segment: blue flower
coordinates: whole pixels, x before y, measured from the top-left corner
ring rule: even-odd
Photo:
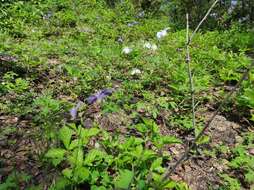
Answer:
[[[75,107],[74,107],[70,110],[70,114],[72,118],[72,120],[76,119],[78,111],[78,110],[83,103],[84,102],[79,101]]]
[[[90,96],[87,98],[87,102],[88,104],[92,104],[96,102],[96,101],[100,101],[107,96],[112,95],[113,91],[112,89],[104,89],[100,91],[95,94]]]

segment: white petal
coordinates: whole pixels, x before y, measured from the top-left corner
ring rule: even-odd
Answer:
[[[152,49],[150,48],[152,47],[151,43],[147,42],[144,44],[144,48]]]
[[[158,39],[162,39],[161,38],[166,36],[167,35],[167,31],[171,28],[168,27],[158,32],[157,33],[156,35]]]
[[[141,74],[141,71],[139,69],[135,68],[131,71],[131,75],[134,75]]]
[[[151,48],[151,49],[155,51],[155,50],[159,49],[158,48],[156,44],[153,44]]]
[[[122,53],[127,54],[129,54],[132,50],[132,49],[128,47],[124,47],[122,51]]]

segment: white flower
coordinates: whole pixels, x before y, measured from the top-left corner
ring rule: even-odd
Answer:
[[[148,42],[146,42],[143,47],[149,49],[153,50],[154,51],[158,49],[157,45],[156,44],[152,44]]]
[[[151,49],[152,45],[151,43],[147,42],[146,42],[143,47],[146,48]]]
[[[96,149],[100,148],[100,144],[96,142],[94,146],[96,147],[94,148],[98,148]]]
[[[151,49],[155,51],[155,50],[159,49],[158,48],[156,44],[153,44],[151,48]]]
[[[128,47],[124,47],[122,51],[122,53],[127,54],[131,53],[132,51],[132,49]]]
[[[131,71],[131,75],[136,75],[141,74],[141,71],[139,69],[135,68]]]
[[[167,34],[167,30],[168,32],[169,28],[166,28],[158,32],[157,33],[156,35],[157,39],[161,39],[161,38],[166,36]]]

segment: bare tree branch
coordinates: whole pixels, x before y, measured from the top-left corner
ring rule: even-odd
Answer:
[[[212,10],[219,1],[220,0],[215,0],[214,2],[209,9],[203,18],[199,23],[197,26],[189,39],[188,44],[191,44],[193,38],[203,23],[207,18]]]

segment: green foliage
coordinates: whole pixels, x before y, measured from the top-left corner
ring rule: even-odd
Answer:
[[[130,128],[136,129],[146,137],[145,139],[134,137],[126,137],[123,142],[118,136],[111,137],[108,132],[98,128],[94,128],[86,129],[80,126],[71,125],[60,128],[59,139],[63,142],[65,149],[56,148],[50,149],[45,156],[52,161],[55,166],[65,162],[69,167],[63,168],[62,173],[64,177],[70,180],[75,184],[79,184],[85,182],[89,184],[93,187],[105,187],[106,189],[115,187],[117,189],[127,189],[130,187],[139,187],[143,190],[152,184],[147,184],[146,180],[149,174],[151,175],[153,183],[159,185],[159,177],[166,169],[162,166],[164,162],[169,160],[171,158],[166,154],[160,155],[160,151],[164,145],[178,143],[182,142],[180,140],[172,136],[161,136],[157,125],[152,120],[144,119],[144,122]],[[152,142],[156,148],[155,150],[148,149],[144,145],[148,142]],[[93,139],[97,139],[95,143],[92,145]],[[101,173],[101,177],[97,177],[97,173]],[[113,172],[115,175],[110,175],[109,171]]]
[[[253,22],[253,12],[252,14],[253,4],[249,1],[241,1],[223,0],[218,2],[216,6],[203,24],[203,28],[214,28],[225,29],[225,27],[229,27],[235,23],[246,26],[251,26]],[[189,0],[173,0],[171,1],[165,1],[165,3],[162,7],[162,10],[169,13],[171,21],[175,23],[177,27],[184,28],[186,23],[185,16],[188,11],[190,18],[190,24],[193,29],[196,26],[204,16],[214,1],[205,0],[201,1]],[[236,6],[232,4],[237,3]]]
[[[3,77],[3,81],[1,85],[2,86],[2,90],[11,93],[15,93],[20,94],[27,90],[29,86],[29,82],[28,81],[21,78],[16,78],[18,75],[16,73],[12,72],[6,72]]]
[[[230,190],[240,190],[241,188],[241,186],[238,180],[229,176],[230,175],[224,174],[220,176],[224,179],[225,183],[225,186],[221,189]]]
[[[31,178],[32,177],[26,174],[27,173],[22,173],[12,172],[7,178],[4,182],[0,183],[0,189],[3,190],[12,190],[19,189],[19,183],[23,182],[24,183],[28,183]]]
[[[6,61],[1,56],[1,74],[0,94],[0,115],[12,114],[28,121],[31,127],[38,126],[44,133],[37,135],[52,140],[48,143],[52,146],[45,155],[45,160],[52,163],[51,167],[60,174],[52,182],[49,189],[74,189],[81,185],[87,184],[91,189],[153,189],[160,186],[162,176],[172,158],[166,146],[183,142],[174,136],[161,134],[161,125],[180,134],[191,133],[197,137],[203,126],[198,120],[197,127],[193,129],[189,109],[191,105],[185,59],[185,30],[175,31],[174,24],[168,22],[168,15],[153,15],[149,12],[174,10],[173,4],[177,3],[176,12],[169,12],[172,14],[185,23],[185,3],[173,1],[168,4],[159,0],[125,1],[116,1],[114,9],[106,7],[105,0],[95,1],[52,1],[6,1],[1,5],[0,40],[0,52],[18,58],[15,63]],[[196,35],[191,48],[191,64],[194,74],[196,106],[207,104],[211,105],[218,101],[218,97],[213,96],[213,91],[220,90],[228,83],[238,81],[242,72],[250,62],[245,53],[251,50],[254,40],[254,35],[248,30],[244,30],[238,25],[234,25],[229,31],[214,31]],[[69,120],[69,109],[79,100],[85,101],[88,96],[104,88],[115,88],[113,95],[93,105],[85,105],[79,110],[78,117],[74,120]],[[239,155],[236,150],[231,165],[232,169],[243,171],[247,183],[251,183],[253,176],[252,159],[248,154],[245,144]],[[238,95],[238,104],[249,112],[253,107],[253,73]],[[189,189],[185,183],[169,180],[162,189]],[[15,124],[10,128],[5,127],[1,132],[0,138],[7,138],[20,128]],[[155,33],[169,26],[171,27],[167,36],[159,41]],[[196,14],[197,5],[191,5],[192,27],[199,18]],[[223,176],[229,187],[239,186],[239,181]],[[143,47],[147,41],[156,44],[158,48],[155,52]],[[121,51],[124,47],[131,47],[134,51],[125,56]],[[143,19],[135,16],[140,9],[146,9]],[[6,180],[7,185],[17,189],[17,183],[12,180]],[[205,135],[197,144],[206,144],[210,139]],[[111,119],[110,115],[115,115],[117,121],[104,122],[101,118]],[[92,120],[92,128],[85,128],[85,121]],[[203,14],[208,5],[202,2],[202,9],[199,14]],[[136,67],[142,73],[135,75],[131,74]],[[133,21],[137,21],[137,25],[129,26]],[[183,141],[187,140],[182,136]]]
[[[40,113],[41,115],[46,117],[50,114],[51,115],[57,112],[58,110],[59,112],[60,106],[60,102],[57,100],[53,99],[51,95],[46,93],[47,94],[45,94],[41,96],[36,99],[35,98],[34,105],[39,107],[41,112]]]
[[[254,158],[252,154],[250,154],[250,149],[252,149],[254,144],[254,135],[251,133],[245,133],[244,135],[244,139],[243,143],[237,146],[233,149],[233,156],[229,163],[229,167],[239,172],[243,172],[244,174],[244,182],[248,184],[253,184],[254,180]],[[231,177],[226,174],[224,174],[220,177],[224,178],[225,181],[228,186],[232,188],[239,189],[241,188],[239,181],[241,179],[236,179]]]
[[[134,172],[133,172],[129,170],[120,170],[120,173],[115,183],[115,188],[118,189],[129,189],[129,187],[131,183],[134,176]]]

